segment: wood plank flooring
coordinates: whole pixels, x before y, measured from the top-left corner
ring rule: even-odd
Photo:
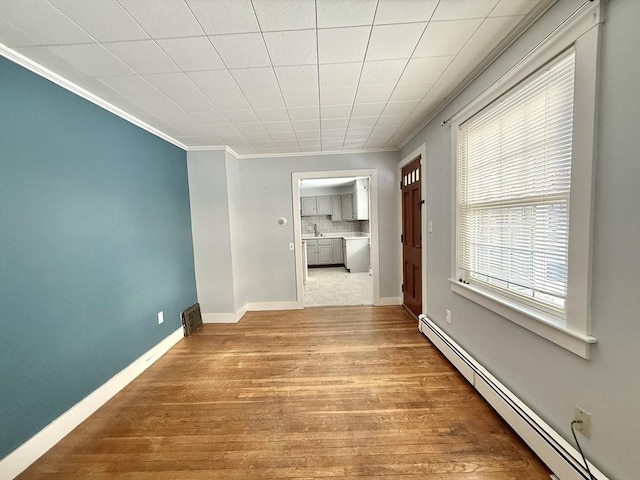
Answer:
[[[549,479],[549,472],[487,404],[418,331],[416,321],[400,307],[328,307],[303,310],[247,313],[237,325],[205,325],[197,334],[182,341],[27,470],[19,479],[293,479],[348,478],[352,479],[519,480]]]

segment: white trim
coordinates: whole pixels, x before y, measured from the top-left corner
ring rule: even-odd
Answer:
[[[377,169],[354,169],[352,170],[318,171],[306,172],[292,172],[292,199],[294,232],[296,284],[297,309],[304,309],[304,275],[302,234],[301,227],[299,181],[306,179],[358,177],[370,177],[370,196],[369,215],[371,243],[370,262],[372,269],[373,284],[372,305],[380,305],[379,241],[378,208],[378,192]]]
[[[597,342],[596,338],[576,331],[572,331],[557,322],[554,318],[543,313],[527,307],[523,303],[518,303],[507,298],[495,295],[488,291],[469,284],[463,284],[453,279],[449,279],[452,291],[480,305],[538,335],[586,359],[589,358],[590,345]]]
[[[283,301],[279,302],[250,302],[246,304],[247,311],[261,311],[284,310],[288,310],[299,309],[298,302],[294,301]]]
[[[0,43],[0,55],[36,74],[73,93],[135,125],[164,140],[184,150],[188,150],[187,146],[175,139],[143,121],[110,103],[52,71],[8,47]]]
[[[423,315],[419,316],[419,329],[447,358],[475,388],[478,392],[529,446],[536,454],[555,474],[551,477],[561,480],[587,480],[588,476],[579,452],[557,432],[541,418],[525,403],[504,385],[430,319]],[[589,469],[596,480],[608,480],[606,476],[589,461]]]
[[[402,176],[401,172],[403,167],[419,156],[421,157],[421,168],[420,172],[421,180],[421,198],[424,202],[421,212],[421,233],[422,243],[421,247],[422,261],[421,270],[422,268],[422,293],[421,291],[422,312],[427,312],[427,250],[428,244],[427,221],[427,212],[428,208],[427,199],[427,169],[426,144],[422,143],[421,145],[408,155],[403,158],[399,164],[398,169],[398,177],[402,182]],[[403,266],[402,249],[401,247],[399,265],[401,282],[404,282],[403,273]],[[398,218],[402,220],[402,200],[400,201]],[[402,306],[403,297],[402,293],[400,303]],[[402,224],[400,224],[400,232],[402,232]]]
[[[452,220],[451,251],[451,290],[588,360],[590,344],[598,342],[596,338],[590,335],[590,299],[593,195],[596,130],[597,122],[597,73],[599,46],[599,26],[603,20],[603,3],[598,0],[584,2],[518,62],[485,91],[451,117],[451,204],[456,207],[451,209]],[[457,134],[460,124],[508,91],[537,70],[571,47],[576,49],[576,69],[574,93],[574,127],[569,229],[568,289],[566,303],[566,325],[560,325],[556,320],[528,308],[519,302],[494,294],[488,290],[457,282],[457,242],[460,237],[456,178],[457,174]]]
[[[240,320],[247,312],[248,311],[248,307],[247,304],[246,304],[236,311],[236,322]]]
[[[226,323],[237,323],[239,320],[236,313],[202,313],[202,319],[203,323],[207,324]]]
[[[183,329],[180,327],[102,385],[61,415],[0,461],[0,479],[5,480],[12,479],[16,477],[86,419],[149,367],[184,337]]]
[[[380,298],[378,303],[373,305],[376,306],[398,306],[402,305],[402,298],[401,296],[398,296],[394,297],[382,297]]]

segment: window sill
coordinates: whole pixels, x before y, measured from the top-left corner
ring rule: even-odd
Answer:
[[[562,347],[583,358],[588,359],[590,346],[598,341],[595,337],[570,330],[560,324],[552,317],[485,290],[468,284],[463,284],[454,279],[449,279],[452,291],[492,311],[534,333]]]

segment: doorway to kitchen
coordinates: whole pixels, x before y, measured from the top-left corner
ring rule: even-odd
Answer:
[[[292,194],[295,243],[297,297],[298,308],[316,306],[351,305],[375,305],[379,303],[377,196],[377,182],[376,171],[371,169],[316,172],[301,172],[292,174]]]

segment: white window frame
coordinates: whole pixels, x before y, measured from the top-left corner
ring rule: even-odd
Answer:
[[[584,358],[589,358],[589,347],[598,341],[591,334],[590,307],[592,221],[592,210],[596,130],[597,74],[600,26],[602,19],[600,1],[585,3],[523,59],[480,96],[451,118],[452,186],[452,205],[457,206],[457,133],[461,124],[567,49],[574,48],[576,56],[575,65],[573,150],[569,221],[568,284],[564,318],[531,307],[514,296],[501,295],[498,291],[475,284],[460,283],[458,279],[457,245],[459,236],[459,222],[457,208],[452,209],[453,238],[450,286],[452,291],[469,299]]]

